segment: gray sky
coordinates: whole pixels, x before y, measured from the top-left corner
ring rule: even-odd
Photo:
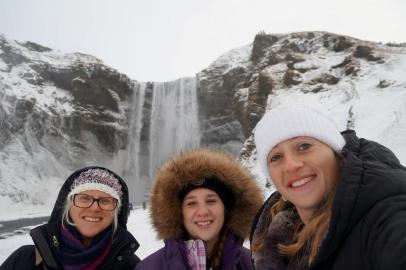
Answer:
[[[80,52],[92,54],[132,78],[141,81],[165,81],[193,75],[206,67],[222,54],[234,48],[246,45],[252,42],[256,33],[262,30],[268,33],[283,33],[318,30],[353,36],[360,39],[385,42],[406,42],[406,0],[278,0],[124,0],[0,0],[0,31],[9,38],[21,41],[33,41],[63,52]]]

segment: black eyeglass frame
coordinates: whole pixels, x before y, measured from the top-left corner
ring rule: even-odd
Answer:
[[[119,201],[115,198],[111,197],[102,197],[97,199],[89,195],[85,194],[80,194],[74,194],[72,198],[73,205],[79,208],[90,208],[94,203],[96,201],[98,206],[101,210],[108,211],[113,211],[117,208],[118,202]],[[75,200],[77,196],[85,196],[91,198],[92,201],[91,202],[87,207],[82,206],[78,206],[75,202]],[[113,209],[104,209],[100,204],[100,200],[107,199],[105,198],[109,198],[113,199],[114,207]]]

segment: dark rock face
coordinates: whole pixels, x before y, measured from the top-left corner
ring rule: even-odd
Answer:
[[[226,144],[231,141],[236,141],[241,143],[245,138],[243,129],[237,115],[239,115],[238,104],[233,101],[236,90],[247,86],[247,70],[240,66],[225,73],[220,76],[216,76],[217,68],[213,70],[205,70],[198,74],[197,79],[198,82],[197,87],[199,114],[199,120],[201,128],[201,145],[207,145],[220,146]],[[206,75],[209,79],[203,79]]]
[[[0,41],[0,45],[2,45],[2,48],[3,52],[0,56],[0,57],[9,67],[10,68],[13,66],[20,65],[20,64],[28,62],[28,59],[24,56],[18,53],[14,48],[3,42],[3,44],[1,44],[1,39]]]
[[[70,138],[79,142],[84,140],[87,133],[93,134],[97,139],[101,146],[109,152],[113,152],[126,146],[128,142],[126,136],[126,127],[128,123],[126,112],[121,110],[126,109],[119,106],[122,102],[127,103],[130,101],[134,86],[130,79],[115,71],[99,65],[85,66],[80,65],[70,68],[55,68],[48,65],[45,65],[38,69],[40,75],[46,83],[50,83],[71,93],[73,97],[72,104],[76,110],[70,115],[63,120],[70,126],[66,130]],[[115,125],[117,123],[123,124],[123,129],[117,129]],[[85,150],[85,145],[79,144]]]
[[[267,98],[272,92],[274,85],[272,78],[268,74],[264,72],[260,72],[258,76],[253,83],[249,86],[249,95],[248,100],[246,105],[246,109],[240,117],[243,124],[245,138],[249,137],[252,130],[265,112]]]
[[[372,47],[359,45],[360,46],[357,46],[353,55],[357,58],[363,58],[369,61],[377,61],[381,60],[381,58],[377,56],[374,55]]]
[[[344,69],[345,75],[357,75],[357,73],[359,69],[358,61],[355,60],[354,57],[350,56],[347,56],[342,62],[336,65],[332,66],[332,69],[337,69],[335,68]]]
[[[92,106],[95,108],[111,110],[115,112],[119,112],[119,101],[128,99],[131,95],[133,86],[131,80],[127,77],[111,69],[95,64],[84,66],[82,63],[72,67],[62,68],[55,67],[45,63],[38,65],[32,65],[32,67],[44,81],[54,84],[57,87],[71,92],[74,98],[74,103],[79,106]]]
[[[30,50],[40,52],[48,52],[52,51],[52,49],[41,45],[33,42],[27,41],[28,42],[20,43],[20,44]]]
[[[349,39],[343,36],[340,36],[336,38],[334,40],[333,50],[336,52],[340,52],[348,49],[354,44]]]
[[[291,89],[298,89],[304,93],[322,93],[328,91],[337,85],[346,77],[357,77],[361,61],[373,61],[379,64],[384,63],[372,44],[349,37],[323,32],[306,32],[283,35],[268,35],[262,32],[255,36],[254,42],[250,47],[251,51],[244,56],[234,57],[232,51],[228,54],[229,62],[219,59],[197,75],[197,85],[199,101],[199,115],[202,127],[202,145],[216,144],[224,146],[231,142],[243,144],[252,133],[253,129],[264,113],[268,103],[276,91],[287,91]],[[328,68],[321,67],[333,56],[342,61],[332,61]],[[245,144],[244,151],[251,151],[254,147]],[[380,82],[379,87],[383,88],[387,85]],[[234,63],[231,68],[228,63]],[[249,156],[249,152],[242,154]]]
[[[151,82],[143,83],[135,81],[107,66],[94,57],[78,53],[72,54],[62,54],[33,43],[20,43],[8,40],[0,34],[0,124],[3,130],[0,134],[0,158],[3,162],[0,166],[0,195],[16,203],[23,202],[42,204],[47,198],[42,194],[38,199],[38,192],[53,193],[48,187],[64,180],[73,170],[88,165],[106,166],[125,178],[131,191],[130,197],[133,202],[140,203],[148,198],[150,183],[162,161],[181,151],[197,146],[200,140],[197,119],[197,105],[194,78],[183,78],[170,82],[159,83]],[[244,137],[239,135],[239,123],[221,119],[224,116],[220,115],[210,133],[209,144],[224,143],[217,139],[225,133],[234,135],[234,140],[242,141]],[[237,69],[230,73],[230,78],[245,73]],[[22,174],[15,169],[23,165],[27,168]],[[23,188],[28,183],[31,190]],[[21,165],[14,160],[22,159]],[[35,180],[39,186],[34,185]],[[225,124],[220,128],[216,127]]]
[[[352,38],[323,32],[308,32],[283,35],[268,35],[262,32],[255,36],[253,44],[242,55],[232,52],[197,74],[197,92],[202,145],[223,146],[227,149],[229,143],[235,151],[251,134],[253,129],[265,111],[269,97],[277,90],[301,87],[303,92],[319,93],[328,90],[330,86],[338,84],[343,76],[357,76],[360,61],[365,60],[379,63],[381,59],[371,46],[363,44]],[[21,132],[27,121],[33,126],[32,130],[36,132],[39,142],[51,135],[55,141],[61,140],[61,134],[75,145],[75,153],[86,155],[89,149],[83,142],[90,138],[96,148],[111,155],[128,145],[128,129],[131,110],[130,106],[137,83],[122,74],[102,64],[100,60],[94,59],[87,61],[88,56],[80,54],[70,55],[72,64],[68,65],[55,64],[51,61],[29,60],[24,50],[39,54],[52,53],[50,49],[31,42],[20,44],[22,50],[8,44],[5,38],[0,37],[1,51],[0,57],[8,67],[8,71],[24,64],[30,67],[20,75],[29,85],[45,87],[51,85],[66,91],[73,98],[57,97],[57,103],[72,105],[73,113],[61,114],[55,105],[49,105],[46,113],[35,106],[37,100],[16,100],[11,103],[17,109],[12,119],[11,132]],[[316,65],[310,64],[307,59],[319,54],[324,55],[330,52],[343,54],[343,60],[316,76],[307,76],[320,68]],[[149,138],[150,125],[148,121],[151,114],[153,83],[146,83],[145,100],[143,105],[144,117],[142,121],[141,140],[145,141]],[[50,123],[52,127],[45,131],[37,126]],[[12,87],[7,84],[3,87]]]
[[[268,35],[264,33],[260,33],[255,36],[251,56],[251,60],[255,63],[263,59],[265,55],[268,48],[273,45],[277,40],[278,42],[278,37],[273,35]]]
[[[290,69],[288,70],[287,70],[283,78],[283,82],[285,86],[289,86],[296,85],[300,84],[302,82],[300,72]]]
[[[88,164],[106,164],[119,151],[125,149],[128,144],[128,128],[130,119],[132,98],[137,84],[126,76],[102,64],[100,60],[90,56],[80,54],[66,55],[55,54],[50,49],[34,43],[28,42],[21,44],[16,42],[11,43],[1,36],[0,41],[0,59],[8,68],[1,70],[0,76],[5,78],[0,85],[0,93],[2,97],[2,104],[0,108],[1,125],[4,129],[1,135],[1,148],[3,149],[12,143],[21,142],[28,153],[34,153],[38,147],[45,149],[50,152],[62,163],[73,169]],[[18,94],[28,88],[30,98],[24,98],[25,94]]]
[[[328,74],[321,74],[320,77],[313,79],[308,83],[311,84],[317,84],[324,83],[328,85],[334,85],[338,83],[340,79],[339,78],[334,76],[335,75],[330,74],[326,73]]]

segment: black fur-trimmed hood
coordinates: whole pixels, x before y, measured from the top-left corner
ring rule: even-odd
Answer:
[[[128,188],[124,180],[118,175],[112,171],[106,168],[97,166],[89,166],[77,170],[70,175],[66,180],[61,188],[54,206],[54,208],[50,217],[49,222],[55,222],[61,219],[64,204],[67,197],[70,191],[70,188],[75,178],[81,173],[90,169],[102,169],[107,171],[114,175],[120,182],[122,189],[122,205],[118,217],[118,223],[120,227],[126,229],[127,221],[129,213],[129,199]]]

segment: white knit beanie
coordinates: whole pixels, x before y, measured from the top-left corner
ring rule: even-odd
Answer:
[[[265,114],[255,127],[254,136],[257,152],[257,160],[266,176],[272,181],[267,166],[267,157],[269,153],[276,145],[285,140],[300,136],[306,136],[314,138],[324,143],[332,148],[335,152],[339,153],[345,144],[345,140],[332,119],[324,112],[318,109],[302,104],[290,104],[292,105],[282,106],[269,111]]]

